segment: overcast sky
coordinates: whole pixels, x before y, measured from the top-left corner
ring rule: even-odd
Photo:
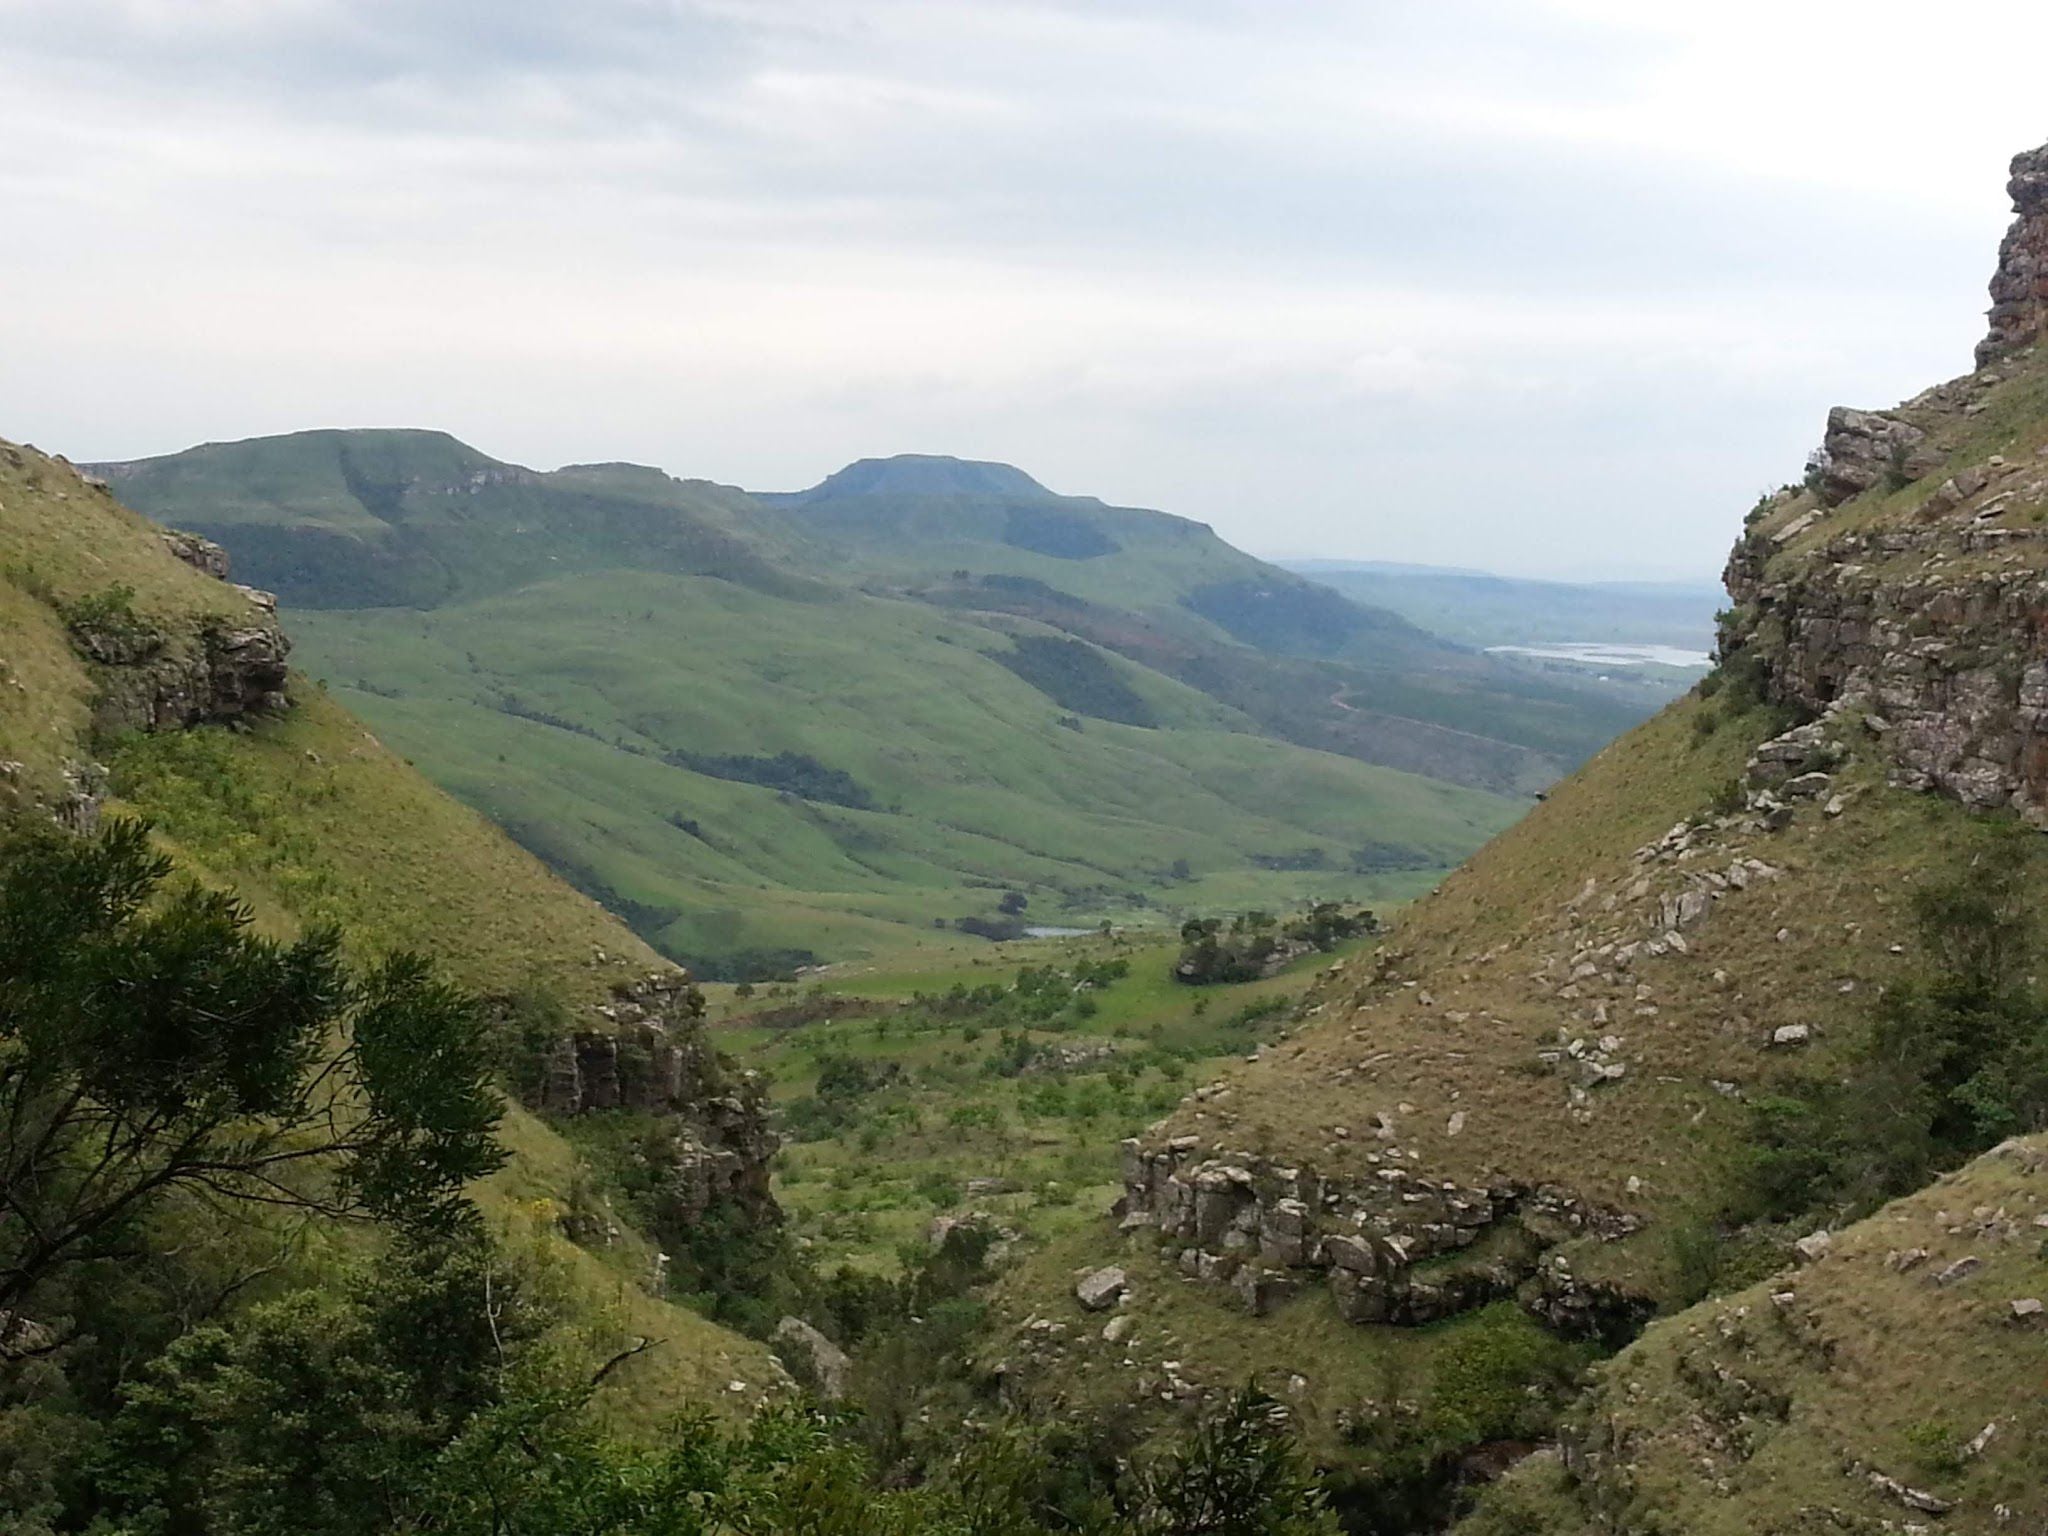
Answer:
[[[1967,368],[2000,231],[2008,156],[2048,138],[2048,104],[2014,62],[2048,57],[2048,6],[1956,1],[1931,26],[1926,4],[1569,0],[0,0],[0,433],[81,459],[127,457],[315,425],[432,425],[519,463],[628,459],[759,489],[796,488],[861,455],[930,451],[1014,461],[1056,489],[1187,513],[1258,553],[1414,560],[1534,573],[1712,575],[1756,492],[1795,476],[1830,403],[1887,404]]]

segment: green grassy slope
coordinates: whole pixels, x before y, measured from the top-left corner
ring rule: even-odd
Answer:
[[[164,458],[98,466],[127,500],[159,521],[216,538],[234,553],[237,579],[280,594],[293,607],[427,606],[570,571],[632,563],[649,569],[706,573],[780,592],[801,593],[808,586],[775,563],[785,553],[770,516],[739,492],[627,465],[572,466],[546,475],[496,461],[440,432],[394,430],[309,432],[200,447]]]
[[[7,810],[42,815],[64,794],[63,769],[99,757],[113,770],[111,812],[149,815],[184,873],[243,894],[266,930],[283,936],[310,922],[343,922],[366,954],[403,946],[429,952],[467,986],[491,993],[542,985],[573,1006],[600,999],[612,982],[645,974],[659,959],[596,904],[568,889],[474,812],[442,795],[303,679],[290,714],[239,732],[217,727],[107,743],[91,734],[96,680],[71,643],[60,610],[118,584],[133,590],[133,607],[174,643],[208,613],[248,622],[258,615],[235,589],[183,565],[164,550],[157,528],[86,483],[65,463],[0,442],[0,756],[20,765],[0,777]],[[648,1425],[687,1401],[756,1399],[778,1376],[762,1347],[646,1293],[653,1256],[630,1232],[602,1257],[568,1245],[555,1226],[583,1175],[576,1155],[553,1129],[514,1106],[503,1128],[514,1159],[478,1193],[492,1221],[561,1270],[576,1299],[577,1345],[601,1359],[633,1334],[668,1341],[607,1378],[609,1404],[628,1421]],[[735,1378],[749,1382],[747,1395],[725,1392]]]
[[[1009,467],[914,459],[863,462],[808,493],[764,499],[623,464],[528,472],[429,432],[305,432],[104,468],[147,511],[225,542],[242,577],[283,594],[308,668],[426,770],[671,954],[729,969],[865,950],[941,920],[985,913],[1005,886],[1024,891],[1037,918],[1080,924],[1146,906],[1174,911],[1410,896],[1512,817],[1515,800],[1536,790],[1634,717],[1633,707],[1482,659],[1241,554],[1192,521],[1053,495]]]
[[[1453,648],[1388,611],[1364,609],[1230,546],[1204,524],[1162,512],[1110,506],[1094,498],[1057,496],[1012,466],[906,454],[857,462],[804,492],[756,495],[811,538],[813,563],[891,584],[930,585],[963,570],[982,576],[1039,581],[1075,598],[1174,622],[1190,634],[1228,634],[1264,649],[1319,655],[1441,662]]]
[[[1921,1517],[1872,1472],[1957,1503],[1947,1528],[1990,1531],[2038,1519],[2040,1327],[2009,1309],[2043,1290],[2048,1190],[2038,1149],[1980,1163],[1836,1237],[1836,1257],[1795,1273],[1795,1239],[1863,1207],[1831,1184],[1831,1143],[1774,1207],[1755,1178],[1767,1128],[1812,1136],[1830,1085],[1868,1083],[1882,999],[1932,967],[1914,896],[1960,877],[1988,830],[1982,814],[1899,784],[1891,724],[1852,704],[1821,720],[1831,766],[1777,810],[1744,800],[1747,760],[1793,718],[1758,701],[1758,672],[1735,666],[1603,751],[1404,915],[1367,976],[1355,968],[1312,992],[1302,1026],[1253,1061],[1232,1062],[1141,1139],[1146,1146],[1260,1171],[1308,1170],[1336,1191],[1323,1231],[1355,1201],[1364,1230],[1398,1237],[1423,1255],[1397,1272],[1419,1286],[1478,1276],[1522,1311],[1576,1337],[1553,1303],[1557,1286],[1615,1309],[1614,1341],[1647,1316],[1670,1316],[1603,1373],[1599,1392],[1571,1422],[1588,1466],[1568,1473],[1541,1459],[1513,1481],[1483,1531],[1795,1532],[1896,1530]],[[1226,1288],[1188,1278],[1197,1251],[1148,1222],[1133,1234],[1076,1225],[1006,1282],[1007,1336],[1052,1401],[1122,1400],[1149,1413],[1158,1353],[1109,1350],[1070,1293],[1076,1270],[1113,1261],[1128,1269],[1137,1316],[1189,1379],[1219,1385],[1251,1361],[1327,1432],[1331,1459],[1383,1477],[1391,1450],[1437,1452],[1431,1519],[1457,1511],[1460,1485],[1553,1431],[1543,1418],[1471,1412],[1473,1381],[1403,1357],[1502,1305],[1460,1302],[1428,1325],[1342,1324],[1322,1270],[1298,1270],[1302,1293],[1253,1319]],[[1893,534],[1864,572],[1924,599],[1914,640],[1931,673],[1975,660],[1954,639],[1973,615],[1972,572],[2021,578],[2041,568],[2039,454],[2048,451],[2048,358],[2027,357],[1916,406],[1946,463],[1912,485],[1886,481],[1823,515],[1793,490],[1759,508],[1749,534],[1783,593],[1772,623],[1790,630],[1845,528]],[[1940,524],[1925,505],[1945,477],[1982,462],[2021,466],[2024,483],[1977,515]],[[1434,1245],[1429,1189],[1466,1191],[1525,1213]],[[2014,845],[2034,885],[2048,874],[2048,852],[2034,839]],[[1520,1377],[1531,1402],[1565,1395],[1545,1366]],[[1374,1206],[1368,1195],[1389,1178],[1420,1214]],[[1946,1286],[1930,1277],[1974,1254],[1985,1268]],[[2005,656],[2014,679],[2035,653],[2023,631]],[[1204,1242],[1227,1275],[1234,1232]],[[1886,1254],[1919,1247],[1928,1260],[1888,1268]],[[1751,615],[1752,647],[1783,643]],[[1968,700],[1959,697],[1953,727],[1968,738]],[[1981,1455],[1961,1449],[1995,1421]]]
[[[1200,523],[1168,514],[1053,494],[1012,466],[909,455],[858,462],[803,492],[760,496],[816,543],[811,561],[881,588],[961,607],[1021,614],[1060,627],[1180,679],[1251,715],[1263,728],[1288,740],[1487,787],[1536,788],[1656,707],[1568,675],[1550,676],[1474,654],[1383,606],[1365,603],[1237,550]],[[1497,749],[1491,759],[1446,733],[1481,739]]]
[[[990,912],[1004,888],[1026,894],[1034,920],[1077,924],[1130,916],[1132,894],[1179,909],[1291,904],[1306,895],[1404,896],[1513,817],[1500,798],[1262,739],[1214,700],[1120,660],[1103,663],[1154,724],[1146,728],[1088,716],[1089,696],[1053,698],[1002,663],[1013,637],[919,604],[848,595],[828,604],[794,604],[714,579],[620,573],[564,578],[489,601],[418,612],[304,615],[306,664],[445,786],[476,805],[671,952],[696,958],[791,946],[844,953],[888,941],[892,926]],[[831,803],[676,765],[676,754],[755,757],[798,752],[851,779],[857,803]]]
[[[1233,1059],[1142,1138],[1151,1147],[1177,1136],[1343,1181],[1369,1181],[1394,1156],[1433,1181],[1559,1188],[1642,1226],[1619,1242],[1567,1235],[1555,1251],[1578,1276],[1657,1309],[1689,1301],[1674,1235],[1713,1225],[1752,1129],[1745,1104],[1845,1060],[1866,1027],[1869,994],[1907,964],[1890,946],[1911,941],[1906,895],[1966,834],[1972,817],[1949,802],[1887,788],[1874,760],[1838,776],[1854,792],[1838,817],[1809,808],[1785,831],[1718,847],[1704,868],[1758,856],[1779,873],[1726,896],[1687,936],[1688,950],[1573,980],[1573,958],[1608,937],[1650,939],[1670,873],[1634,856],[1684,817],[1714,823],[1713,801],[1769,726],[1763,717],[1687,700],[1606,750],[1402,917],[1369,970],[1357,964],[1310,990],[1298,1025],[1252,1060]],[[1290,1394],[1338,1465],[1363,1454],[1338,1426],[1395,1391],[1426,1400],[1434,1390],[1413,1336],[1439,1330],[1345,1325],[1316,1283],[1265,1319],[1247,1316],[1230,1291],[1189,1281],[1149,1229],[1127,1238],[1099,1219],[1062,1234],[1006,1281],[1001,1305],[1014,1328],[1044,1316],[1064,1321],[1064,1345],[1033,1350],[1040,1391],[1089,1403],[1129,1392],[1142,1376],[1105,1359],[1068,1292],[1077,1268],[1114,1262],[1129,1270],[1155,1343],[1140,1360],[1177,1359],[1191,1380],[1224,1385],[1251,1360],[1269,1388],[1303,1378]],[[1584,1095],[1540,1053],[1611,1034],[1626,1076]],[[1773,1029],[1795,1021],[1812,1027],[1815,1043],[1799,1056],[1770,1048]],[[1780,1252],[1768,1243],[1728,1250],[1730,1273]]]
[[[1805,1531],[1931,1529],[1984,1533],[2041,1528],[2048,1519],[2048,1325],[2015,1313],[2013,1303],[2048,1298],[2048,1138],[2012,1142],[1841,1233],[1820,1261],[1661,1321],[1598,1373],[1595,1385],[1566,1428],[1571,1458],[1533,1457],[1493,1491],[1460,1530],[1472,1536],[1581,1536],[1621,1529],[1717,1536],[1788,1536]],[[1939,1502],[1910,1505],[1901,1489]]]

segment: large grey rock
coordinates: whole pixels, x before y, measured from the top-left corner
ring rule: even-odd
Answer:
[[[1126,1292],[1128,1284],[1126,1272],[1119,1266],[1108,1266],[1093,1271],[1077,1282],[1074,1293],[1081,1306],[1090,1311],[1101,1311],[1115,1305]]]
[[[775,1350],[797,1379],[826,1401],[837,1401],[844,1397],[850,1384],[851,1361],[844,1351],[813,1326],[795,1316],[785,1316],[778,1324],[770,1338]]]
[[[1829,414],[1823,445],[1818,458],[1820,499],[1831,507],[1879,484],[1904,483],[1919,479],[1939,465],[1942,456],[1928,444],[1926,431],[1889,413],[1863,411],[1837,406]]]

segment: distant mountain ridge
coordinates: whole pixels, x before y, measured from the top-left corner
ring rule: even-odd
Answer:
[[[1424,885],[1640,711],[1491,660],[1231,547],[1200,522],[1056,493],[1013,466],[924,455],[857,461],[802,492],[757,494],[626,463],[577,464],[545,472],[494,459],[441,432],[360,430],[302,432],[98,467],[138,507],[226,546],[242,576],[283,599],[310,665],[433,775],[670,953],[716,972],[871,944],[887,927],[975,914],[1006,886],[1066,919],[1089,922],[1140,903],[1284,904],[1316,894],[1398,894]]]
[[[1361,605],[1382,607],[1447,638],[1479,646],[1577,642],[1669,645],[1703,653],[1711,651],[1715,613],[1727,600],[1718,584],[1710,582],[1570,582],[1507,577],[1481,571],[1363,561],[1291,559],[1278,562],[1285,568],[1337,590]]]

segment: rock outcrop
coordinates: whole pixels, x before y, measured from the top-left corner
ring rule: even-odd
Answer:
[[[230,577],[230,562],[226,550],[217,543],[196,534],[166,528],[161,536],[166,549],[177,559],[203,573],[225,581]]]
[[[704,1037],[700,1019],[702,1001],[686,973],[658,972],[619,988],[598,1011],[605,1025],[564,1036],[551,1051],[532,1107],[559,1116],[621,1110],[653,1116],[661,1131],[646,1153],[659,1163],[660,1187],[655,1203],[660,1234],[671,1237],[695,1227],[713,1208],[737,1206],[753,1221],[772,1222],[779,1219],[769,1186],[770,1165],[779,1143],[769,1126],[764,1092],[756,1073],[734,1073]]]
[[[97,665],[101,691],[95,719],[102,730],[170,731],[282,713],[289,708],[289,641],[273,620],[242,624],[209,618],[190,636],[170,636],[138,627],[118,628],[74,620],[71,631],[81,651]]]
[[[1563,1331],[1594,1335],[1624,1332],[1648,1312],[1645,1300],[1578,1282],[1566,1257],[1548,1251],[1576,1237],[1621,1238],[1639,1229],[1636,1216],[1592,1207],[1562,1189],[1510,1184],[1471,1188],[1403,1167],[1383,1166],[1370,1179],[1345,1181],[1248,1155],[1202,1156],[1194,1137],[1181,1137],[1154,1151],[1134,1139],[1123,1143],[1124,1227],[1155,1228],[1187,1277],[1232,1288],[1255,1315],[1307,1284],[1326,1284],[1340,1314],[1353,1323],[1423,1325],[1509,1297]]]
[[[825,1402],[836,1402],[845,1397],[851,1384],[852,1362],[848,1355],[815,1327],[797,1317],[784,1316],[771,1336],[771,1343],[793,1375]]]
[[[2037,825],[2048,825],[2048,576],[2037,564],[2048,552],[2048,526],[2002,523],[2005,514],[2048,505],[2048,459],[2011,464],[1996,458],[1951,477],[1923,504],[1917,524],[1850,530],[1827,541],[1811,558],[1778,562],[1774,537],[1754,531],[1735,548],[1725,578],[1735,605],[1721,638],[1723,656],[1755,663],[1772,698],[1806,713],[1859,709],[1896,764],[1895,781],[1904,787],[1936,790],[1977,808],[2012,807]]]
[[[1980,368],[2038,340],[2048,327],[2048,145],[2014,157],[2008,188],[2017,215],[2001,245],[1998,267],[1990,286],[1989,335],[1977,346],[1976,357]]]
[[[1822,448],[1813,460],[1819,498],[1825,506],[1834,506],[1877,485],[1887,483],[1905,484],[1922,478],[1942,461],[1940,453],[1932,448],[1923,429],[1895,414],[1835,407],[1828,417]]]

